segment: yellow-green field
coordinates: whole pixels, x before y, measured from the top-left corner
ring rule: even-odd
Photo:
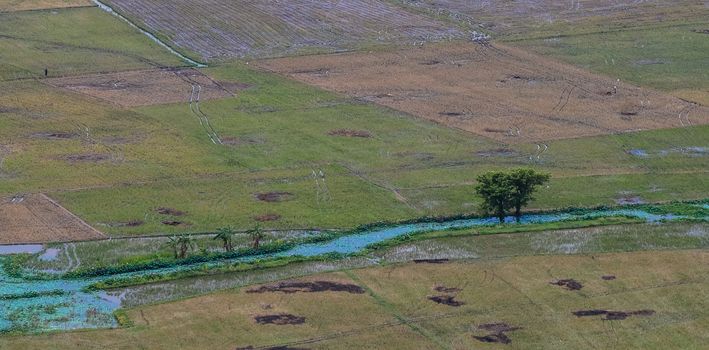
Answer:
[[[89,0],[0,0],[0,12],[22,11],[27,10],[31,10],[48,9],[69,7],[88,6],[92,6],[92,2]]]
[[[280,292],[246,293],[252,287],[225,291],[186,300],[131,309],[127,313],[134,326],[123,329],[0,338],[0,346],[15,349],[53,348],[172,349],[231,349],[249,346],[263,349],[272,346],[313,349],[371,348],[376,349],[468,349],[472,348],[561,349],[625,348],[666,349],[670,348],[699,349],[707,342],[706,328],[709,322],[706,288],[709,281],[708,254],[702,250],[600,254],[581,256],[530,256],[478,261],[474,260],[435,264],[400,264],[313,276],[301,280],[328,281],[357,285],[365,289],[366,293],[322,292],[285,294]],[[473,337],[491,333],[480,329],[480,325],[501,322],[521,329],[505,333],[512,342],[505,346],[483,343]],[[654,310],[650,316],[630,316],[623,320],[603,320],[602,316],[576,317],[571,312],[590,309],[621,311]],[[283,313],[305,317],[305,323],[298,325],[259,325],[254,320],[255,316]],[[433,303],[428,296],[451,294],[465,304],[457,307]],[[582,290],[572,291],[549,283],[559,279],[574,279],[583,284]],[[458,288],[458,292],[438,292],[435,287]],[[615,280],[603,280],[602,276],[615,276]]]

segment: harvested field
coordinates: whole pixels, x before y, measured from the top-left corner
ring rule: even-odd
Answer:
[[[274,59],[260,62],[262,67],[282,73],[307,83],[377,103],[442,124],[509,143],[530,142],[644,130],[686,126],[677,116],[692,107],[691,125],[709,124],[709,108],[694,105],[671,96],[627,84],[513,48],[497,45],[477,45],[472,43],[451,45],[439,44],[390,52],[355,53]],[[307,73],[324,70],[329,73],[323,74]]]
[[[193,89],[199,89],[199,100],[217,99],[232,96],[235,91],[230,91],[205,75],[194,69],[158,69],[160,70],[133,71],[62,78],[57,78],[46,80],[50,85],[67,89],[98,98],[126,107],[131,107],[182,102],[188,101],[193,93]]]
[[[31,243],[40,243],[96,239],[103,238],[103,234],[94,229],[49,198],[42,194],[33,194],[29,195],[20,195],[10,198],[4,198],[0,204],[0,244]]]
[[[315,50],[333,51],[351,49],[365,44],[378,43],[410,43],[462,36],[462,32],[448,25],[422,15],[410,12],[386,1],[372,0],[351,0],[347,1],[329,0],[280,0],[276,1],[216,0],[205,0],[198,3],[184,0],[167,1],[155,0],[107,0],[114,9],[139,22],[152,31],[163,34],[171,39],[177,47],[196,53],[203,59],[208,61],[240,57],[255,57],[277,56]]]
[[[501,1],[471,0],[467,1],[451,0],[403,0],[403,4],[416,8],[440,14],[447,14],[452,18],[468,23],[478,25],[498,35],[524,34],[540,26],[569,25],[576,25],[591,20],[613,17],[613,21],[605,21],[615,25],[624,24],[636,25],[640,23],[658,21],[672,16],[675,12],[690,13],[689,8],[693,7],[701,9],[701,1],[686,0],[666,1],[600,0],[586,0],[564,1],[547,0]]]

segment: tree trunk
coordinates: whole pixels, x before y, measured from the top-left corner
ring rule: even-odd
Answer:
[[[521,219],[521,205],[517,204],[516,206],[515,204],[515,216],[517,223],[519,223]]]
[[[498,218],[500,222],[500,223],[504,223],[505,215],[505,210],[502,208],[498,208],[497,213],[496,213]]]
[[[260,244],[260,238],[255,238],[254,240],[253,247],[254,249],[258,249]]]

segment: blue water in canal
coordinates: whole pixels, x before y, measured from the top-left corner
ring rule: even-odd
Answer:
[[[477,218],[425,223],[405,224],[373,229],[365,232],[347,235],[322,243],[303,244],[282,252],[206,263],[143,271],[86,279],[68,279],[38,280],[10,277],[0,268],[0,332],[14,329],[34,331],[115,327],[116,322],[112,314],[120,305],[120,298],[101,292],[86,292],[82,289],[90,284],[111,278],[137,276],[152,274],[164,274],[209,266],[216,266],[267,258],[293,256],[316,256],[328,253],[340,253],[345,254],[359,252],[369,245],[409,234],[429,231],[494,225],[498,223],[496,218]],[[625,216],[643,219],[649,222],[678,219],[684,217],[671,215],[658,215],[635,209],[620,209],[618,210],[603,210],[578,214],[568,213],[536,214],[524,215],[521,220],[521,224],[543,223],[604,217],[612,217]],[[29,247],[27,252],[37,254],[42,252],[34,247]],[[5,248],[17,254],[19,248]],[[510,217],[505,220],[510,223],[515,221]]]

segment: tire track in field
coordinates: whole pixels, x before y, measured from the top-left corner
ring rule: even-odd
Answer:
[[[185,75],[175,72],[175,75],[180,79],[190,84],[191,86],[191,91],[189,99],[189,108],[192,114],[196,116],[200,124],[207,134],[212,143],[222,145],[223,143],[221,139],[209,120],[207,114],[202,111],[200,105],[202,86],[197,82]]]

